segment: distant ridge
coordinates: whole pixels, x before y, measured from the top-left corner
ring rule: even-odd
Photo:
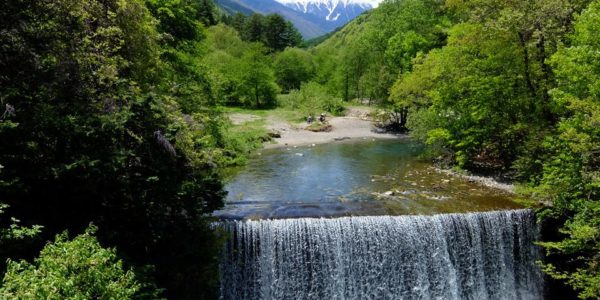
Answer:
[[[216,0],[216,3],[227,12],[233,14],[239,12],[248,15],[254,13],[266,14],[277,13],[293,23],[305,39],[309,39],[324,35],[346,24],[364,12],[377,6],[382,0]]]

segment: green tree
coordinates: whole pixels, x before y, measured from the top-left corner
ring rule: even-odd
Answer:
[[[242,13],[238,12],[232,16],[230,21],[226,24],[234,28],[238,33],[243,34],[244,32],[245,25],[248,17]]]
[[[281,16],[277,14],[271,14],[266,17],[264,24],[265,45],[270,49],[276,52],[283,51],[287,47],[293,47],[298,46],[302,43],[302,38],[300,34],[296,29],[291,22],[287,21]]]
[[[304,50],[296,48],[288,48],[277,54],[274,61],[274,66],[277,82],[285,91],[289,91],[293,89],[299,89],[302,83],[306,82],[311,79],[314,73],[314,67],[311,55]]]
[[[102,248],[99,243],[93,235],[95,231],[94,227],[90,227],[85,233],[69,241],[66,234],[57,235],[56,240],[52,243],[45,246],[32,265],[26,261],[9,261],[8,270],[4,276],[0,290],[0,297],[4,299],[131,299],[139,295],[141,285],[135,278],[133,271],[124,269],[122,261],[118,259],[115,250]],[[146,297],[152,296],[147,293]],[[158,295],[154,293],[154,298]]]
[[[215,3],[211,0],[201,0],[197,1],[194,1],[197,7],[196,10],[197,11],[196,16],[201,20],[204,25],[208,26],[212,26],[217,24],[217,9]]]
[[[38,225],[30,226],[31,227],[22,226],[20,220],[13,217],[9,218],[5,215],[5,211],[9,206],[0,202],[0,230],[0,259],[5,262],[12,258],[23,254],[23,252],[30,248],[32,244],[36,242],[40,235],[43,226]],[[6,269],[4,264],[0,266],[0,274],[5,274]],[[2,169],[0,165],[0,171]]]
[[[516,39],[516,44],[520,50],[520,56],[522,67],[522,79],[526,84],[528,96],[530,97],[529,109],[535,110],[535,114],[541,116],[549,123],[555,122],[558,113],[552,105],[549,92],[555,85],[552,67],[547,63],[551,55],[557,50],[558,46],[564,43],[568,33],[572,31],[573,15],[581,11],[592,1],[588,0],[559,0],[511,1],[473,1],[453,0],[448,2],[448,7],[455,10],[465,20],[478,23],[497,30],[505,31]]]
[[[319,71],[317,77],[320,83],[325,85],[336,95],[340,96],[346,101],[356,98],[363,100],[367,98],[370,102],[385,102],[389,95],[390,88],[401,74],[411,71],[413,58],[420,52],[426,52],[431,49],[443,46],[446,39],[446,30],[451,24],[449,18],[445,12],[443,1],[431,0],[409,0],[405,1],[385,1],[375,10],[366,13],[357,18],[327,40],[316,47],[315,55]]]
[[[496,31],[485,29],[481,25],[464,23],[453,27],[449,35],[448,45],[441,49],[431,51],[420,65],[415,66],[415,71],[401,78],[392,89],[392,99],[398,107],[413,107],[431,110],[433,114],[438,115],[438,120],[429,126],[432,134],[442,130],[448,133],[447,147],[454,151],[456,160],[462,167],[480,167],[484,166],[509,167],[516,157],[523,124],[536,123],[527,110],[528,98],[523,96],[526,87],[518,75],[522,69],[521,62],[516,58],[519,51],[515,37],[504,31]],[[512,86],[507,89],[506,82],[511,82]]]
[[[275,75],[273,70],[270,65],[271,61],[270,57],[265,54],[266,51],[261,44],[254,44],[248,50],[241,59],[239,69],[239,91],[242,98],[246,105],[252,105],[258,108],[268,106],[273,106],[276,102],[276,96],[279,92],[279,87],[275,81]]]
[[[264,16],[260,14],[255,13],[246,19],[242,33],[244,40],[252,42],[265,42],[265,23],[266,21]]]
[[[314,82],[309,82],[304,84],[303,83],[299,90],[293,90],[287,95],[282,95],[280,105],[293,109],[299,109],[306,116],[311,116],[316,117],[319,113],[328,112],[334,115],[341,115],[345,109],[341,99],[331,96],[324,87]]]
[[[211,1],[148,0],[146,2],[151,12],[159,21],[158,26],[159,32],[163,37],[160,41],[160,58],[164,62],[161,74],[160,88],[162,93],[174,96],[183,112],[189,115],[203,111],[216,104],[207,73],[209,72],[202,63],[202,54],[201,43],[206,34],[202,20],[207,24],[212,24],[210,20],[204,20],[215,13],[211,11]]]
[[[174,43],[186,40],[195,40],[201,37],[203,26],[201,22],[201,15],[204,14],[200,9],[208,9],[204,7],[200,8],[199,5],[203,4],[207,1],[169,0],[146,0],[146,4],[152,13],[159,21],[159,30],[172,36],[172,41]]]
[[[167,290],[168,295],[177,298],[215,297],[218,242],[204,216],[222,204],[222,185],[215,169],[221,151],[215,148],[216,135],[210,115],[199,114],[183,115],[176,97],[171,94],[172,81],[162,79],[163,72],[177,70],[162,60],[161,37],[156,28],[156,21],[141,1],[72,1],[28,1],[13,0],[5,2],[0,14],[0,71],[0,99],[3,107],[9,108],[0,121],[0,162],[4,167],[1,177],[0,199],[10,205],[9,215],[21,219],[25,225],[38,224],[44,226],[43,239],[67,229],[76,233],[92,221],[100,226],[99,239],[108,245],[115,246],[136,266],[154,265],[157,272],[148,274]]]
[[[570,46],[560,49],[552,58],[551,62],[557,78],[558,86],[552,93],[555,105],[564,109],[563,117],[558,126],[557,135],[547,138],[545,145],[546,153],[552,153],[544,165],[543,175],[536,190],[538,197],[542,196],[544,201],[552,203],[550,207],[543,210],[541,214],[562,224],[558,241],[543,242],[551,261],[545,265],[545,271],[553,277],[565,281],[579,292],[579,298],[600,299],[600,125],[600,56],[600,38],[597,33],[600,28],[600,1],[595,1],[577,19]]]

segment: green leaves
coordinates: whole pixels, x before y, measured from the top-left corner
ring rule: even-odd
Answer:
[[[278,53],[275,58],[273,65],[277,79],[277,83],[286,91],[289,91],[293,89],[299,89],[302,83],[306,82],[314,76],[315,68],[312,56],[307,51],[296,48],[287,48],[282,52]]]
[[[300,89],[290,91],[289,95],[281,95],[280,105],[295,110],[300,110],[305,117],[312,116],[315,121],[318,115],[324,112],[328,112],[334,115],[341,115],[345,109],[341,99],[331,96],[324,87],[314,82],[309,82],[302,85]]]
[[[94,236],[96,228],[92,226],[87,229],[85,233],[69,241],[66,233],[58,234],[54,242],[45,246],[33,264],[23,261],[18,262],[10,261],[0,289],[0,298],[10,299],[131,299],[140,291],[141,285],[136,281],[134,273],[130,270],[124,270],[123,262],[117,258],[115,250],[102,248]]]
[[[204,35],[200,6],[211,4],[205,1],[148,1],[149,11],[142,0],[76,1],[31,1],[9,0],[0,12],[0,97],[3,107],[8,102],[14,109],[14,115],[0,118],[0,162],[4,168],[0,174],[0,199],[11,205],[10,215],[22,220],[24,224],[41,224],[45,229],[39,236],[47,239],[66,229],[76,233],[92,221],[100,226],[99,236],[107,245],[116,246],[135,266],[155,265],[157,271],[145,280],[157,280],[171,292],[199,296],[213,294],[212,288],[198,283],[209,282],[216,265],[214,251],[219,247],[202,217],[222,204],[222,186],[213,162],[220,160],[219,133],[210,122],[203,122],[215,103],[202,63],[200,43]],[[0,261],[37,252],[36,244],[18,248],[16,242],[0,246]],[[171,245],[176,236],[188,242],[172,250]],[[44,291],[48,282],[38,278],[35,284]],[[33,272],[30,266],[23,265],[14,272]],[[107,267],[98,271],[97,276],[104,272],[116,271]],[[177,288],[188,280],[196,284]],[[21,237],[29,232],[12,230]],[[208,120],[219,119],[215,112]],[[78,252],[84,257],[92,252]],[[192,253],[191,248],[204,250]],[[187,268],[179,267],[184,260]]]
[[[600,77],[600,66],[598,62],[600,49],[600,39],[596,33],[592,34],[590,30],[597,30],[600,19],[600,1],[595,1],[577,18],[571,46],[558,50],[551,60],[557,79],[557,88],[551,93],[556,106],[561,108],[563,119],[558,123],[556,136],[552,137],[546,145],[547,151],[552,151],[554,157],[544,165],[544,170],[538,190],[551,197],[556,213],[560,219],[567,219],[559,230],[563,235],[560,240],[542,243],[551,258],[566,256],[575,257],[571,260],[546,264],[544,270],[553,277],[566,280],[568,284],[578,290],[580,299],[600,297],[600,256],[600,184],[600,128],[600,95],[597,88]]]
[[[276,101],[276,96],[279,92],[279,87],[275,81],[275,75],[273,70],[270,65],[270,58],[265,55],[263,47],[259,43],[251,46],[240,60],[239,73],[239,83],[238,88],[244,104],[253,106],[257,108],[273,106]]]
[[[400,75],[390,91],[390,102],[397,106],[412,107],[408,125],[414,137],[426,143],[438,153],[453,159],[455,164],[470,169],[488,168],[504,170],[517,169],[519,178],[532,183],[526,193],[547,208],[540,210],[539,216],[553,222],[558,229],[554,240],[541,243],[548,251],[549,257],[543,268],[548,274],[567,283],[579,291],[580,298],[598,298],[600,276],[600,217],[598,213],[600,198],[600,55],[600,1],[595,1],[583,10],[592,1],[523,1],[519,2],[478,0],[474,1],[446,1],[447,6],[458,24],[449,29],[447,45],[414,58],[411,72]],[[410,52],[410,45],[419,45],[421,33],[404,31],[390,39],[389,55]]]
[[[206,1],[191,1],[169,0],[147,0],[146,3],[152,13],[159,21],[159,29],[163,32],[172,36],[174,45],[176,46],[189,41],[196,41],[201,40],[204,36],[203,32],[204,28],[202,21],[207,25],[214,25],[214,7],[203,5]]]
[[[390,93],[390,89],[398,77],[411,71],[414,64],[413,59],[419,55],[437,47],[441,47],[445,42],[445,31],[448,25],[447,19],[442,10],[443,3],[439,1],[422,0],[384,1],[377,9],[364,14],[347,25],[328,39],[316,47],[315,52],[318,67],[316,71],[318,82],[327,86],[331,93],[342,98],[346,101],[354,99],[369,99],[375,102],[386,102]],[[394,96],[392,102],[403,101]]]
[[[19,225],[20,221],[12,216],[10,219],[10,224],[8,228],[0,228],[0,247],[9,247],[11,243],[22,240],[31,239],[39,235],[43,226],[35,225],[30,227],[26,227]],[[5,210],[10,206],[0,202],[0,220],[4,219]],[[0,164],[0,171],[2,169]]]
[[[298,47],[302,42],[302,36],[290,21],[286,21],[283,17],[277,14],[270,14],[265,16],[257,13],[248,16],[238,13],[231,19],[226,19],[226,24],[230,25],[237,30],[244,41],[251,42],[260,42],[267,48],[270,53],[283,51],[286,47]]]

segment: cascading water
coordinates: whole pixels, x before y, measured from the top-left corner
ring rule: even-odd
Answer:
[[[311,218],[249,221],[228,221],[221,224],[232,236],[226,247],[221,266],[221,299],[539,299],[543,298],[543,279],[535,264],[539,256],[538,249],[533,243],[539,233],[532,212],[527,209],[495,212],[418,216],[349,217],[329,219],[315,219]]]

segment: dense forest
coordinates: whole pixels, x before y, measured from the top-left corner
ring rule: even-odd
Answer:
[[[427,157],[442,166],[502,177],[518,184],[521,201],[534,208],[545,229],[541,243],[547,258],[539,265],[549,277],[572,288],[580,298],[600,299],[600,0],[544,0],[522,1],[472,0],[388,0],[325,39],[306,44],[292,24],[278,15],[226,15],[210,0],[4,0],[0,14],[0,272],[4,274],[0,289],[0,299],[129,298],[214,299],[218,292],[218,257],[224,237],[211,226],[210,213],[224,204],[223,168],[243,163],[248,155],[269,137],[260,132],[234,132],[223,110],[229,107],[262,108],[284,107],[313,115],[321,111],[339,115],[351,101],[377,106],[386,129],[405,132],[428,147]]]

